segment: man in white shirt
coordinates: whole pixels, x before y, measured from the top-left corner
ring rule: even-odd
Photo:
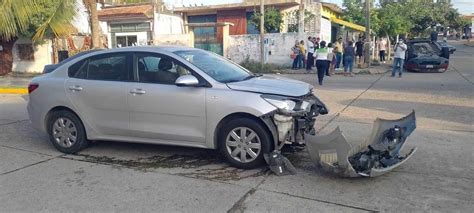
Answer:
[[[314,50],[314,43],[312,41],[312,37],[308,37],[307,45],[306,49],[307,51],[307,60],[306,69],[308,73],[311,70],[314,63],[314,56],[313,58]]]
[[[398,67],[399,67],[399,77],[401,77],[402,76],[404,63],[405,57],[405,53],[407,49],[407,45],[404,43],[403,39],[399,39],[398,43],[395,45],[394,50],[395,51],[394,56],[394,60],[392,72],[391,76],[394,77],[395,77],[396,72]]]

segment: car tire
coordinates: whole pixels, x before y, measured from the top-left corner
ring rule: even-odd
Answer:
[[[80,119],[73,113],[66,110],[54,111],[49,117],[48,121],[47,128],[51,143],[55,146],[56,149],[64,153],[71,154],[81,151],[89,145],[89,141],[87,140],[85,130],[83,125]]]
[[[252,169],[264,165],[263,153],[269,153],[273,144],[271,135],[262,123],[250,118],[243,117],[234,119],[226,123],[224,127],[220,129],[218,140],[220,152],[232,166],[242,169]]]

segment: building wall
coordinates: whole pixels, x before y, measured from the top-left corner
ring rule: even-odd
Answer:
[[[217,22],[229,22],[235,25],[229,27],[229,35],[239,35],[246,34],[247,28],[246,10],[244,9],[240,9],[242,10],[221,10],[217,11]],[[218,28],[217,31],[217,38],[218,40],[222,40],[222,28]]]
[[[271,33],[264,35],[265,39],[265,62],[268,63],[284,66],[291,66],[292,60],[290,57],[291,49],[297,39],[299,41],[303,40],[306,41],[309,34],[287,33]],[[259,35],[251,34],[245,35],[231,35],[228,40],[229,44],[227,48],[227,57],[233,61],[239,63],[245,60],[247,57],[252,60],[258,61],[260,58],[260,40]]]
[[[159,35],[155,35],[155,37],[153,43],[155,45],[173,45],[182,46],[193,47],[194,45],[193,35],[191,34],[161,34]]]
[[[154,31],[154,35],[169,34],[183,34],[184,32],[184,28],[183,21],[181,17],[175,15],[171,15],[155,13],[154,25],[153,29]]]
[[[332,41],[331,35],[331,31],[332,27],[331,21],[325,18],[321,18],[321,21],[320,32],[319,36],[322,41],[326,41],[326,43],[328,43]]]
[[[305,33],[309,33],[313,36],[319,37],[318,36],[320,35],[321,31],[320,27],[321,25],[321,3],[311,1],[310,3],[305,4],[305,9],[312,13],[314,17],[309,20],[305,21],[304,26],[304,31]]]
[[[45,40],[43,44],[33,45],[34,55],[34,60],[20,60],[19,50],[18,45],[21,44],[32,44],[31,40],[22,38],[16,41],[13,47],[13,61],[12,72],[25,73],[42,73],[44,66],[52,63],[52,47],[51,49],[52,44],[51,40]]]

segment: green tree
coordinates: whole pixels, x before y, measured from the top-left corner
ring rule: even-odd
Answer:
[[[343,12],[343,19],[356,24],[360,25],[365,26],[365,7],[364,2],[366,1],[360,0],[343,0],[342,6],[344,7]]]
[[[70,23],[76,13],[75,0],[0,0],[0,44],[3,50],[0,53],[0,75],[5,74],[11,71],[13,59],[12,56],[12,50],[14,42],[20,37],[25,37],[30,38],[35,42],[39,42],[45,37],[58,37],[68,34],[73,28]]]
[[[410,30],[411,23],[409,19],[405,16],[399,12],[404,8],[401,4],[387,4],[386,6],[381,8],[377,9],[378,13],[378,18],[380,21],[380,26],[377,32],[377,36],[385,36],[394,37],[400,34],[404,34]]]
[[[343,19],[356,24],[364,26],[366,25],[365,4],[365,0],[343,0],[344,13],[343,14]],[[380,28],[380,23],[381,21],[378,15],[379,11],[374,8],[374,0],[368,0],[371,1],[370,6],[371,7],[370,14],[370,18],[371,32],[376,35]]]
[[[448,1],[418,0],[379,0],[379,7],[372,7],[371,17],[371,28],[374,33],[380,36],[390,35],[392,38],[398,34],[408,34],[413,37],[427,36],[431,30],[431,26],[438,24],[458,30],[466,24],[466,21],[461,18],[459,13],[452,6]],[[365,25],[364,0],[343,0],[344,12],[344,19],[361,25]]]
[[[265,33],[271,32],[270,33],[276,32],[280,32],[283,22],[283,16],[281,12],[277,9],[273,7],[267,7],[269,8],[265,8],[264,19],[264,27]],[[253,15],[251,17],[251,23],[255,24],[258,31],[259,29],[260,31],[260,18],[261,14],[259,11],[255,11]]]

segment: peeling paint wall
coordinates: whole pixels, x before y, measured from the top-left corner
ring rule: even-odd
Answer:
[[[160,35],[155,35],[153,43],[155,45],[172,45],[183,46],[192,47],[194,46],[194,42],[192,34],[158,34]]]
[[[265,34],[265,62],[268,63],[291,67],[292,59],[290,58],[291,48],[297,39],[299,41],[304,40],[306,44],[308,34],[299,35],[298,33],[272,33],[270,34]],[[239,63],[245,60],[247,57],[252,60],[259,61],[260,59],[260,38],[258,34],[249,34],[247,35],[233,35],[229,36],[229,44],[227,48],[227,57],[233,61]]]
[[[34,56],[34,60],[21,60],[20,58],[18,44],[32,44],[32,41],[30,39],[20,38],[15,43],[13,47],[13,57],[12,72],[25,73],[42,73],[44,66],[52,63],[52,47],[51,49],[52,44],[51,40],[45,40],[44,43],[33,45]]]
[[[155,36],[159,35],[168,34],[183,34],[184,32],[184,28],[183,21],[181,17],[176,15],[171,15],[165,14],[155,13],[154,26],[153,25],[154,34]]]

